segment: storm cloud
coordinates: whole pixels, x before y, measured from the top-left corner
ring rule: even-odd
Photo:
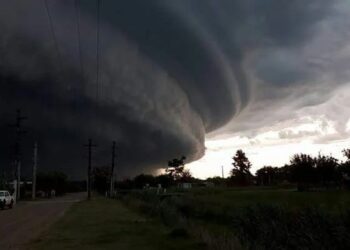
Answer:
[[[337,0],[283,1],[279,0],[219,1],[201,0],[155,1],[124,1],[100,0],[100,18],[98,22],[96,1],[47,0],[48,13],[44,1],[28,0],[1,1],[0,20],[0,76],[1,162],[5,167],[10,165],[13,134],[7,126],[14,118],[16,108],[20,108],[30,118],[25,122],[28,132],[23,145],[24,165],[30,170],[31,146],[37,140],[40,148],[40,166],[45,169],[60,169],[77,178],[83,177],[85,173],[85,150],[83,145],[90,137],[99,145],[94,154],[94,165],[108,165],[110,160],[110,147],[113,140],[117,142],[118,171],[123,175],[152,171],[165,166],[168,159],[185,155],[192,161],[201,158],[205,152],[204,142],[207,134],[247,132],[270,123],[274,120],[290,118],[296,109],[321,103],[329,99],[332,91],[349,80],[349,73],[344,63],[348,61],[350,54],[346,42],[350,22],[347,15],[349,7],[346,1]],[[275,109],[285,103],[286,109]],[[274,113],[268,116],[264,110],[270,110]],[[96,33],[99,22],[99,41]]]

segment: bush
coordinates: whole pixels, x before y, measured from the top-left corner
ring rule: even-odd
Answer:
[[[348,249],[350,246],[350,241],[348,236],[349,232],[346,228],[346,222],[343,215],[335,215],[324,211],[318,208],[313,207],[292,211],[280,206],[259,205],[242,208],[241,213],[234,218],[233,227],[236,232],[238,237],[251,249],[255,249],[259,248],[266,249]]]
[[[125,198],[125,201],[147,214],[154,216],[158,216],[166,225],[174,229],[184,228],[193,235],[200,239],[211,249],[240,249],[241,245],[249,249],[350,249],[350,208],[343,211],[328,211],[320,207],[304,207],[291,209],[284,205],[276,205],[262,204],[248,205],[244,207],[218,206],[209,206],[205,203],[195,203],[190,195],[184,196],[168,196],[163,199],[158,196],[148,192],[134,192]],[[217,226],[224,229],[224,234],[215,232],[207,228],[216,227]]]

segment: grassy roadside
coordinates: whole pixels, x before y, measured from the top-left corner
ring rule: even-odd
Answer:
[[[56,223],[52,228],[38,239],[28,245],[28,249],[33,250],[46,249],[44,250],[79,249],[126,249],[130,250],[135,249],[141,250],[145,249],[157,249],[161,250],[166,249],[189,249],[193,250],[198,249],[204,249],[202,245],[185,236],[175,236],[170,233],[171,230],[167,228],[158,221],[144,217],[128,209],[119,202],[102,198],[98,198],[89,202],[86,201],[75,204],[66,214],[63,218]]]
[[[213,189],[193,189],[185,192],[168,194],[162,198],[151,190],[147,191],[133,191],[119,198],[130,208],[159,217],[166,224],[172,225],[177,221],[183,221],[182,227],[191,232],[196,232],[195,237],[206,243],[210,249],[270,249],[350,249],[349,233],[350,229],[350,193],[341,191],[307,192],[300,193],[291,190],[265,189]]]

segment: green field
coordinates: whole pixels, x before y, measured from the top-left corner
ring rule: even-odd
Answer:
[[[180,221],[180,226],[194,232],[205,230],[205,238],[201,233],[196,236],[209,245],[209,249],[233,249],[229,246],[222,246],[222,242],[229,242],[236,249],[244,248],[251,249],[350,249],[350,192],[337,190],[331,191],[305,192],[298,192],[293,189],[261,188],[197,188],[184,192],[176,192],[160,197],[149,191],[134,191],[120,198],[130,207],[161,218],[166,225],[173,225]],[[220,235],[228,235],[227,237],[217,240]]]
[[[337,211],[349,208],[350,204],[350,192],[337,190],[331,191],[307,192],[298,192],[294,189],[254,188],[233,188],[229,189],[225,188],[214,188],[210,189],[201,188],[195,189],[185,195],[196,203],[208,207],[221,207],[219,208],[228,207],[230,208],[235,207],[242,207],[257,204],[279,205],[294,209],[304,208],[312,206],[322,208],[329,211]]]
[[[35,250],[38,249],[46,250],[79,249],[107,249],[130,250],[134,249],[143,250],[160,249],[158,250],[171,249],[203,249],[203,247],[185,235],[176,235],[168,228],[161,224],[158,220],[145,217],[129,210],[118,201],[98,198],[91,201],[80,202],[72,207],[61,220],[56,223],[50,230],[29,245],[29,249]]]
[[[156,195],[154,190],[136,190],[120,196],[118,200],[111,200],[100,198],[75,204],[49,231],[30,245],[29,249],[35,250],[68,249],[202,249],[220,250],[249,249],[350,249],[350,193],[345,191],[297,192],[293,189],[261,188],[195,188],[189,191],[174,191],[162,196]]]

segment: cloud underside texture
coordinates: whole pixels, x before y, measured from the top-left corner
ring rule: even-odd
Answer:
[[[117,162],[121,176],[154,170],[165,166],[168,160],[185,154],[190,162],[204,155],[204,137],[208,133],[225,128],[225,132],[246,131],[270,122],[277,117],[265,117],[257,122],[251,122],[252,116],[260,117],[263,106],[272,107],[281,102],[295,109],[328,100],[331,92],[347,80],[347,70],[343,63],[347,61],[346,32],[349,23],[345,14],[347,3],[340,1],[279,1],[275,0],[261,1],[192,1],[101,1],[100,14],[99,67],[97,65],[96,42],[96,1],[79,1],[80,47],[78,43],[77,14],[73,1],[48,1],[54,34],[51,29],[44,2],[19,0],[11,1],[1,0],[0,27],[1,34],[0,53],[0,115],[3,128],[1,134],[1,162],[6,166],[10,165],[14,134],[7,126],[14,118],[16,108],[21,108],[30,119],[24,122],[28,131],[22,146],[24,165],[29,173],[31,157],[31,145],[37,140],[40,147],[40,165],[44,169],[60,169],[76,177],[85,176],[86,150],[83,146],[91,137],[98,146],[94,151],[94,165],[109,165],[112,140],[117,141]],[[240,119],[240,114],[249,108],[251,117],[239,122],[242,126],[226,126]],[[100,75],[97,82],[97,67]]]

